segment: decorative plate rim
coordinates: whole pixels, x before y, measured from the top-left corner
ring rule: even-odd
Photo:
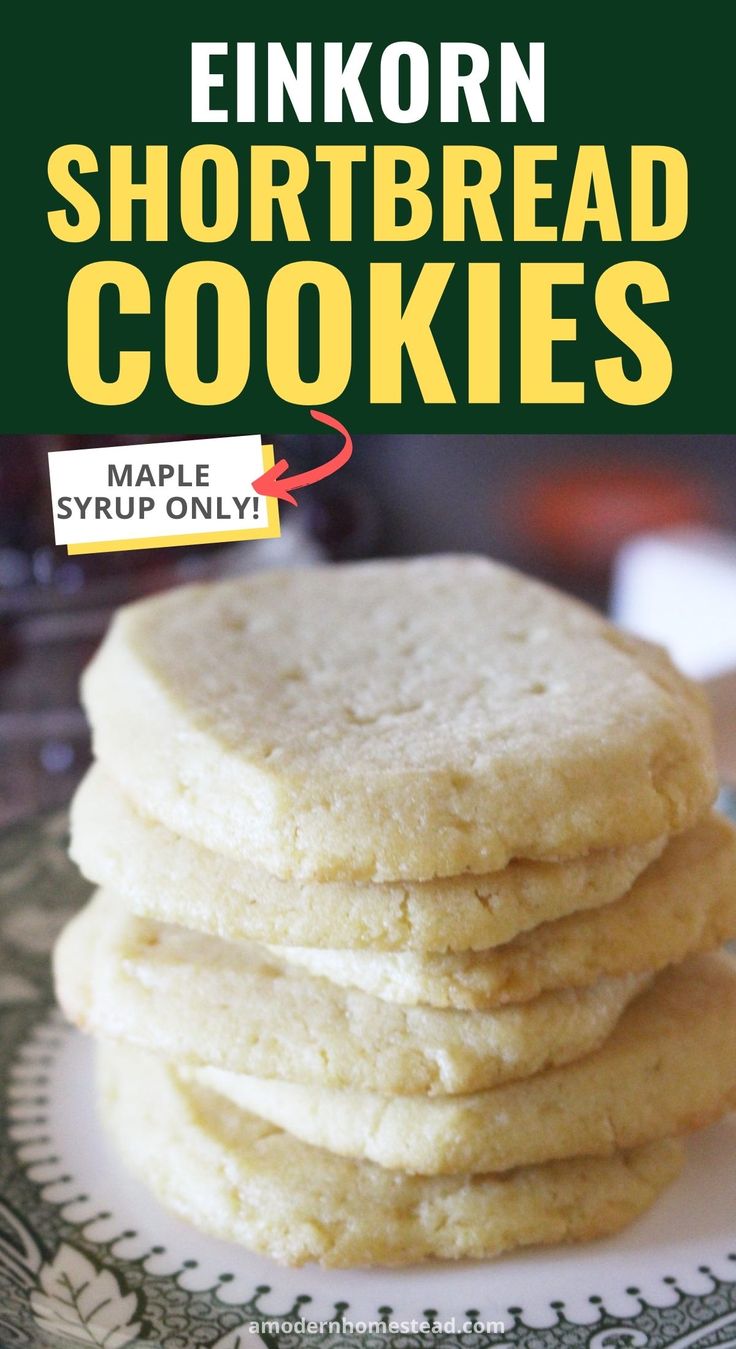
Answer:
[[[448,1328],[442,1320],[432,1328],[403,1328],[393,1331],[363,1329],[364,1322],[351,1323],[349,1302],[335,1300],[332,1329],[295,1329],[310,1318],[311,1293],[298,1294],[279,1313],[264,1309],[261,1302],[275,1292],[272,1284],[257,1284],[247,1300],[227,1300],[227,1275],[205,1287],[192,1287],[192,1262],[150,1268],[156,1247],[132,1255],[115,1252],[126,1233],[95,1237],[88,1201],[74,1193],[74,1178],[65,1171],[63,1158],[48,1155],[50,1070],[64,1038],[72,1035],[54,1008],[48,965],[48,949],[59,924],[89,891],[65,857],[65,813],[53,812],[0,830],[0,1068],[4,1069],[0,1086],[0,1334],[8,1336],[7,1346],[51,1342],[64,1349],[73,1344],[97,1344],[109,1349],[156,1343],[167,1349],[203,1344],[212,1349],[241,1349],[252,1337],[278,1349],[309,1345],[374,1346],[386,1349],[517,1346],[521,1349],[583,1349],[725,1349],[736,1344],[736,1251],[725,1251],[720,1266],[733,1261],[733,1279],[702,1265],[697,1275],[711,1286],[693,1292],[664,1275],[658,1283],[667,1300],[662,1304],[636,1290],[639,1311],[623,1318],[608,1311],[604,1298],[588,1298],[589,1319],[575,1318],[564,1304],[550,1300],[548,1326],[525,1321],[522,1308],[508,1308],[503,1330]],[[373,1325],[390,1322],[391,1308],[378,1304]],[[491,1323],[479,1308],[467,1308],[467,1319]],[[429,1307],[420,1314],[429,1323],[439,1314]],[[274,1283],[279,1283],[279,1267],[274,1265]],[[68,1216],[77,1203],[78,1217]]]

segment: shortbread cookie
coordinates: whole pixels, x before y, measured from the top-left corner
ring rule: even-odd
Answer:
[[[56,945],[55,964],[58,999],[70,1019],[92,1034],[128,1040],[175,1059],[210,1064],[260,1076],[389,1092],[464,1092],[524,1076],[585,1054],[602,1042],[648,976],[629,975],[582,990],[564,990],[523,1005],[479,1012],[403,1007],[301,973],[257,947],[231,943],[128,916],[117,897],[101,892],[67,927]]]
[[[736,827],[714,814],[671,842],[664,854],[639,877],[628,894],[615,903],[543,924],[492,950],[434,956],[412,952],[385,953],[271,946],[277,956],[342,986],[355,987],[385,999],[411,1005],[423,1004],[441,1007],[478,1008],[523,1001],[553,989],[591,984],[602,977],[634,971],[654,971],[684,959],[688,954],[716,949],[736,934]]]
[[[464,875],[423,882],[384,883],[285,881],[251,865],[208,850],[142,816],[98,764],[80,785],[72,806],[72,856],[89,880],[121,895],[128,906],[140,914],[228,938],[324,947],[368,947],[378,952],[404,948],[420,951],[460,951],[495,946],[546,920],[611,902],[626,892],[639,874],[665,848],[665,838],[561,863],[517,861],[500,871],[483,876]]]
[[[191,1070],[198,1082],[304,1140],[343,1155],[369,1159],[385,1167],[424,1174],[505,1171],[520,1166],[580,1155],[601,1156],[690,1131],[714,1120],[736,1103],[736,962],[723,955],[699,956],[658,976],[653,986],[631,1005],[606,1043],[586,1058],[532,1078],[471,1095],[430,1099],[311,1088],[284,1082],[260,1081],[212,1068]]]
[[[120,610],[82,685],[97,756],[144,813],[216,851],[285,876],[386,880],[497,871],[515,857],[565,858],[653,839],[690,826],[711,802],[716,785],[706,700],[673,666],[663,651],[617,632],[593,610],[481,557],[441,557],[277,572],[210,585],[180,588]]]
[[[354,1162],[308,1146],[196,1086],[182,1081],[175,1068],[136,1049],[106,1044],[100,1050],[101,1109],[107,1125],[126,1162],[153,1190],[163,1203],[202,1230],[292,1265],[316,1260],[327,1266],[407,1264],[427,1259],[488,1258],[515,1247],[586,1240],[619,1230],[643,1212],[678,1174],[682,1164],[682,1146],[673,1140],[603,1159],[579,1159],[519,1170],[506,1177],[423,1178],[393,1175],[368,1162]]]

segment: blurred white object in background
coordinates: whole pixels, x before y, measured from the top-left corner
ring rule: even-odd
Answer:
[[[282,507],[282,535],[276,539],[246,540],[223,547],[209,549],[212,556],[205,565],[205,575],[208,580],[227,579],[261,570],[290,567],[313,566],[325,560],[325,552],[318,542],[311,537],[298,518],[288,515],[285,520]]]
[[[694,678],[706,680],[736,667],[736,536],[712,529],[686,527],[631,538],[618,552],[613,569],[611,597],[612,619],[628,630],[665,646],[681,669]]]

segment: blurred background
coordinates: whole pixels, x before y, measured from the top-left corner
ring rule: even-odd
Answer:
[[[54,545],[46,459],[47,451],[161,440],[143,435],[118,439],[68,436],[0,437],[0,824],[67,801],[89,758],[87,734],[77,695],[78,677],[118,603],[181,581],[237,574],[259,567],[454,550],[485,552],[553,583],[611,613],[622,625],[665,644],[688,674],[708,681],[715,704],[724,776],[736,781],[736,638],[736,437],[357,436],[352,461],[338,475],[301,492],[298,509],[283,504],[281,540],[74,557]],[[334,453],[334,436],[268,436],[297,473]]]

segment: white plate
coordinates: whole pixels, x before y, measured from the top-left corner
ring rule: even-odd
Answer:
[[[47,954],[57,928],[86,892],[64,855],[64,820],[57,817],[15,828],[0,838],[0,1056],[8,1101],[0,1125],[0,1346],[95,1344],[114,1349],[141,1343],[172,1349],[241,1349],[255,1339],[273,1346],[362,1345],[407,1349],[417,1346],[521,1346],[525,1349],[661,1349],[707,1349],[736,1345],[736,1120],[731,1119],[691,1141],[685,1174],[644,1218],[618,1237],[575,1247],[523,1253],[487,1264],[437,1264],[402,1270],[357,1271],[287,1270],[225,1243],[204,1237],[163,1210],[121,1167],[97,1123],[93,1102],[91,1046],[53,1012]]]

